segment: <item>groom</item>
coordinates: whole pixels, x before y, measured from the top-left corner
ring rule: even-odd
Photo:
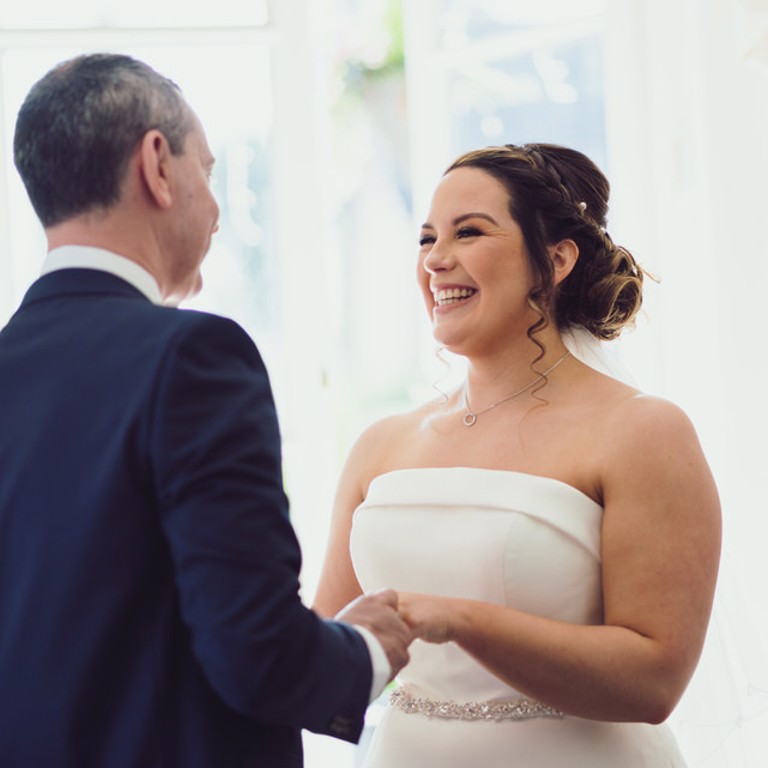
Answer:
[[[7,768],[292,768],[302,765],[300,727],[354,741],[359,738],[367,703],[406,661],[410,633],[397,614],[395,593],[388,591],[358,599],[335,622],[324,621],[301,604],[298,594],[299,552],[282,487],[278,425],[266,370],[252,341],[234,321],[170,306],[200,289],[200,266],[216,229],[219,210],[207,183],[214,162],[200,123],[172,82],[130,57],[104,54],[79,57],[57,66],[32,88],[19,113],[14,142],[15,162],[46,233],[50,250],[43,271],[0,336],[0,766]]]

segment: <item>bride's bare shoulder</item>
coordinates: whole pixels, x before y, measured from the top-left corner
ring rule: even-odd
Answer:
[[[580,409],[584,422],[591,424],[590,431],[600,436],[600,442],[612,452],[623,446],[635,451],[646,449],[670,441],[695,441],[695,432],[691,421],[682,408],[665,398],[643,392],[635,387],[593,371],[586,371],[571,391],[573,407]]]
[[[440,401],[433,401],[409,410],[381,418],[373,422],[362,431],[353,445],[347,460],[348,466],[363,482],[400,466],[407,448],[417,442],[425,424],[440,407]]]
[[[442,401],[435,400],[420,405],[410,410],[386,416],[373,422],[362,431],[355,444],[355,451],[359,448],[384,450],[390,447],[402,446],[403,440],[407,440],[420,431],[426,421],[435,413],[439,411]]]
[[[691,451],[698,452],[700,448],[698,436],[691,420],[681,407],[664,398],[636,391],[628,393],[607,404],[604,411],[606,442],[614,456],[626,455],[635,461],[642,456],[650,459],[674,450],[683,455]]]
[[[677,429],[690,424],[690,420],[682,408],[667,399],[627,387],[621,391],[617,390],[617,396],[606,410],[608,417],[622,423],[627,423],[630,428],[643,424],[658,429]]]

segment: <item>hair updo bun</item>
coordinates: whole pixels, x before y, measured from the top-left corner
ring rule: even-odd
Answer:
[[[632,326],[642,303],[643,271],[628,250],[613,243],[605,228],[610,186],[605,176],[587,156],[575,150],[551,144],[529,144],[518,146],[512,144],[471,151],[461,156],[451,164],[446,173],[458,168],[473,167],[485,171],[504,185],[509,195],[509,212],[521,228],[532,267],[541,279],[528,298],[543,315],[547,309],[561,330],[580,324],[599,339],[615,339],[625,327]],[[567,239],[573,240],[579,248],[579,257],[571,273],[556,287],[553,283],[553,267],[547,247]]]

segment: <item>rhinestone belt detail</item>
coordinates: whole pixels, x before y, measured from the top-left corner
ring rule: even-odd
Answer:
[[[483,702],[460,703],[452,701],[442,701],[416,696],[401,688],[397,688],[390,694],[390,705],[408,714],[419,713],[431,717],[471,721],[478,720],[522,720],[539,717],[560,719],[564,716],[562,712],[537,701],[524,698]]]

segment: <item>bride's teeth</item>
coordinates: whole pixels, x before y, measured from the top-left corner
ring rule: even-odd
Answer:
[[[441,289],[435,292],[434,297],[437,304],[441,305],[453,303],[470,297],[476,293],[476,290],[471,288],[454,288],[452,289]]]

